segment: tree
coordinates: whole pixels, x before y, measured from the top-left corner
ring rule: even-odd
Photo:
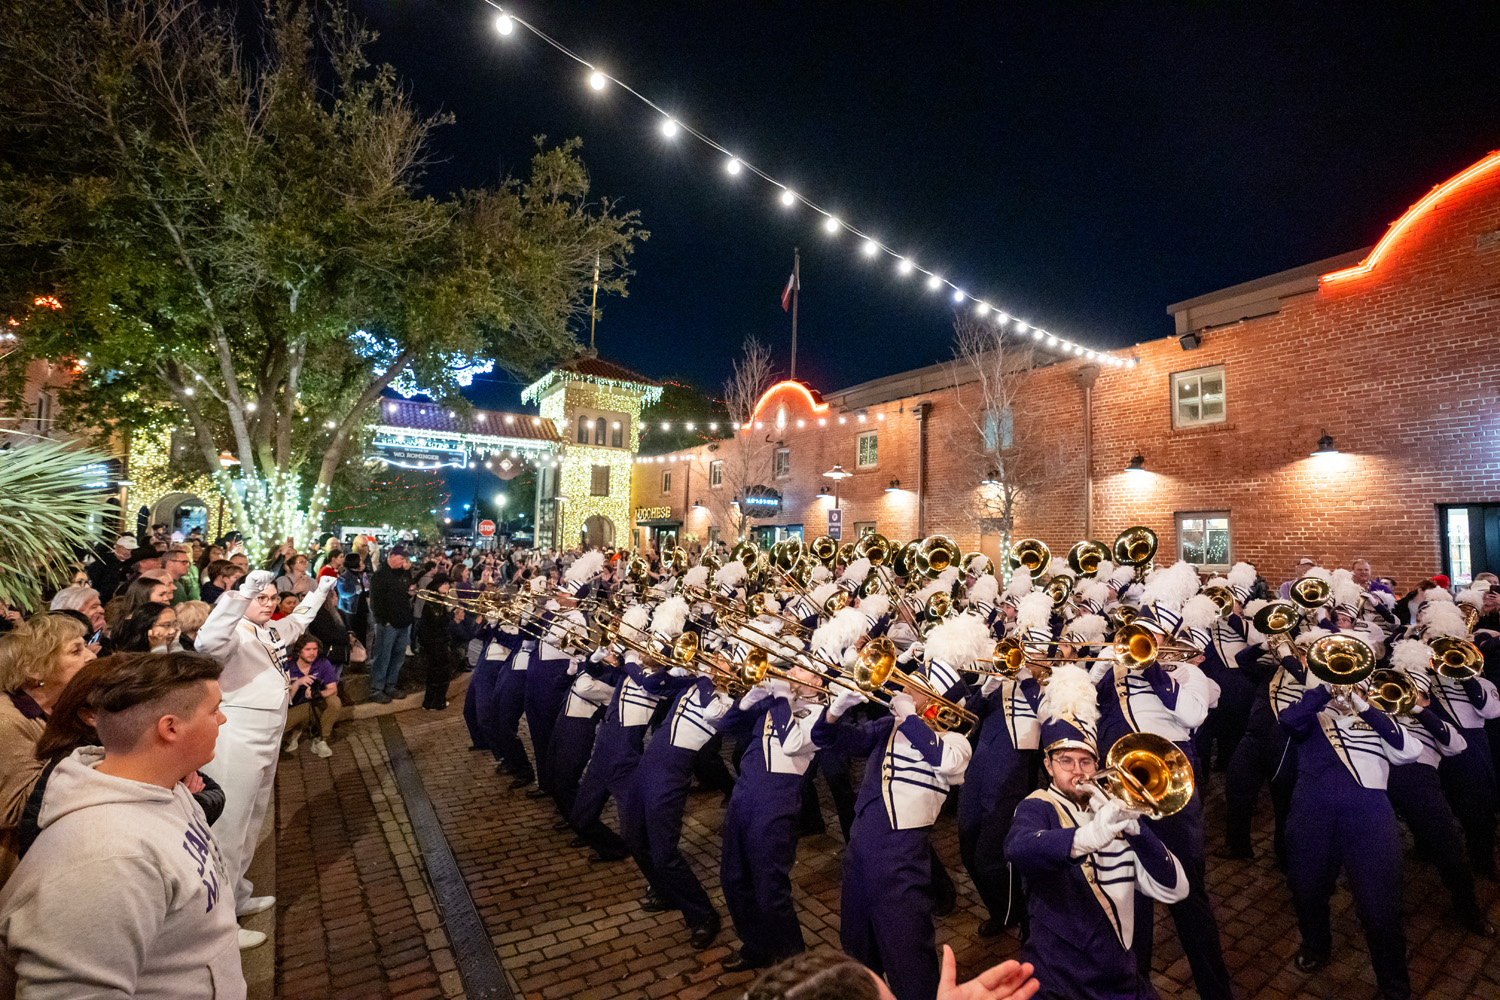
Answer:
[[[732,374],[724,386],[724,405],[734,429],[733,435],[721,442],[708,457],[709,462],[722,461],[722,489],[709,490],[709,502],[717,523],[733,531],[734,537],[725,541],[734,542],[746,536],[750,520],[740,500],[748,489],[766,483],[771,477],[774,446],[769,436],[756,432],[750,423],[756,404],[775,380],[771,349],[753,336],[746,339],[741,357],[734,362]]]
[[[1066,449],[1057,448],[1047,433],[1047,423],[1057,417],[1031,385],[1031,374],[1037,366],[1037,354],[1029,342],[1008,340],[999,327],[963,315],[955,320],[954,356],[947,366],[955,389],[954,406],[965,418],[951,422],[944,444],[960,461],[959,467],[972,470],[972,481],[951,484],[958,494],[957,507],[981,534],[987,529],[999,529],[1002,555],[1010,551],[1018,508],[1067,483],[1074,459]],[[1001,566],[1008,579],[1009,566]]]
[[[450,500],[444,481],[429,471],[386,467],[370,462],[342,464],[334,475],[326,513],[332,522],[343,525],[376,526],[388,524],[415,531],[424,537],[440,536],[441,513]]]
[[[203,470],[217,477],[241,530],[265,552],[276,538],[308,539],[320,521],[337,468],[359,451],[375,400],[400,376],[459,409],[454,370],[482,356],[526,376],[575,347],[572,326],[589,315],[588,295],[596,260],[603,261],[602,290],[623,294],[628,256],[644,232],[608,200],[593,202],[576,141],[537,150],[528,176],[442,198],[425,196],[419,186],[442,116],[421,116],[389,67],[372,67],[363,55],[372,38],[335,5],[287,0],[271,4],[260,39],[241,40],[228,13],[190,0],[23,0],[9,6],[0,52],[0,309],[21,317],[22,344],[5,372],[11,380],[34,357],[74,357],[88,366],[61,399],[74,424],[106,430],[115,423],[149,432],[188,423]],[[225,449],[239,458],[237,479],[217,461]],[[299,487],[303,467],[316,467],[308,497]],[[29,309],[43,295],[55,298],[61,309]]]
[[[44,588],[64,584],[80,553],[97,545],[103,538],[100,493],[88,483],[97,475],[86,466],[104,463],[108,457],[61,441],[39,439],[5,451],[0,462],[0,602],[17,609],[38,609]]]
[[[660,400],[642,410],[640,420],[643,436],[638,452],[643,455],[666,454],[691,448],[729,436],[732,432],[730,417],[724,403],[694,386],[676,381],[669,381],[664,384]],[[663,423],[670,425],[666,432],[661,429]],[[717,424],[717,428],[711,431],[710,426]]]

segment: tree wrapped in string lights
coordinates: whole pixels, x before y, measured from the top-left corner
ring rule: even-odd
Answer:
[[[359,452],[378,397],[400,377],[458,408],[456,372],[481,358],[530,376],[551,358],[572,354],[575,325],[588,317],[595,262],[602,262],[601,291],[623,293],[629,255],[642,230],[608,200],[592,199],[576,142],[538,150],[527,176],[445,198],[428,197],[419,187],[435,132],[448,118],[421,115],[389,67],[371,67],[364,54],[372,38],[330,4],[273,5],[261,39],[240,39],[230,11],[185,0],[25,0],[9,6],[0,51],[0,133],[6,137],[7,168],[0,182],[0,315],[25,316],[5,373],[14,384],[32,358],[74,358],[87,364],[62,396],[64,422],[106,434],[115,426],[146,434],[189,428],[195,470],[215,478],[252,550],[262,555],[288,536],[304,544],[320,524],[336,469]],[[62,308],[25,311],[38,295],[54,296]]]

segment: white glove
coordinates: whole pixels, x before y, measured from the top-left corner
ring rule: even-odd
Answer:
[[[1350,697],[1350,701],[1356,712],[1361,714],[1370,708],[1369,703],[1356,692],[1351,692]]]
[[[1071,852],[1071,857],[1079,857],[1101,850],[1112,842],[1135,818],[1116,801],[1111,799],[1103,805],[1091,820],[1076,829]]]
[[[259,595],[264,588],[273,582],[274,576],[270,570],[256,570],[249,573],[238,589],[239,594],[248,599],[252,599]]]
[[[739,707],[741,711],[747,711],[771,695],[770,689],[762,684],[758,684],[750,689],[740,700]]]
[[[997,691],[1002,683],[1002,678],[992,675],[987,677],[981,686],[980,691],[981,695],[987,698]]]
[[[840,693],[835,696],[828,710],[828,717],[833,718],[840,717],[856,706],[868,700],[863,692],[847,688],[840,687]]]
[[[320,593],[325,593],[329,590],[336,584],[337,578],[331,574],[320,578],[315,589]]]
[[[608,654],[608,648],[605,646],[600,646],[593,651],[589,656],[590,663],[600,663]]]
[[[579,673],[580,667],[580,662],[576,659],[571,660],[566,672],[570,676],[575,676]]]
[[[770,680],[767,684],[770,693],[775,696],[787,699],[790,699],[792,692],[791,685],[786,681],[779,678],[775,678]]]
[[[716,691],[712,699],[704,708],[703,713],[706,720],[715,720],[723,716],[734,703],[733,698],[721,691]]]
[[[691,676],[691,672],[683,667],[678,666],[670,669],[669,674],[670,676],[679,677],[686,677]]]
[[[897,721],[897,725],[916,712],[914,700],[910,695],[903,692],[894,696],[890,704],[891,710]]]

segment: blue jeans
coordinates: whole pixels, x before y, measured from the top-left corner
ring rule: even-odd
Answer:
[[[369,656],[370,664],[370,694],[381,692],[394,695],[400,670],[405,660],[411,626],[398,627],[377,623],[373,627]]]

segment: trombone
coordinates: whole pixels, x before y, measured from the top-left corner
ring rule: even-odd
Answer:
[[[897,651],[893,642],[884,636],[868,641],[861,649],[851,672],[854,685],[868,697],[875,698],[878,692],[884,692],[886,682],[894,682],[906,692],[921,694],[928,703],[918,714],[935,732],[968,732],[978,721],[977,717],[957,703],[951,701],[935,690],[923,679],[905,672],[895,666]],[[831,678],[832,682],[849,686],[842,678]],[[889,706],[889,698],[879,698],[882,703]]]
[[[1177,813],[1186,806],[1194,794],[1195,784],[1191,763],[1183,752],[1169,740],[1156,734],[1137,732],[1121,737],[1108,751],[1104,768],[1078,782],[1095,787],[1104,794],[1122,803],[1130,810],[1153,820],[1158,820]]]

